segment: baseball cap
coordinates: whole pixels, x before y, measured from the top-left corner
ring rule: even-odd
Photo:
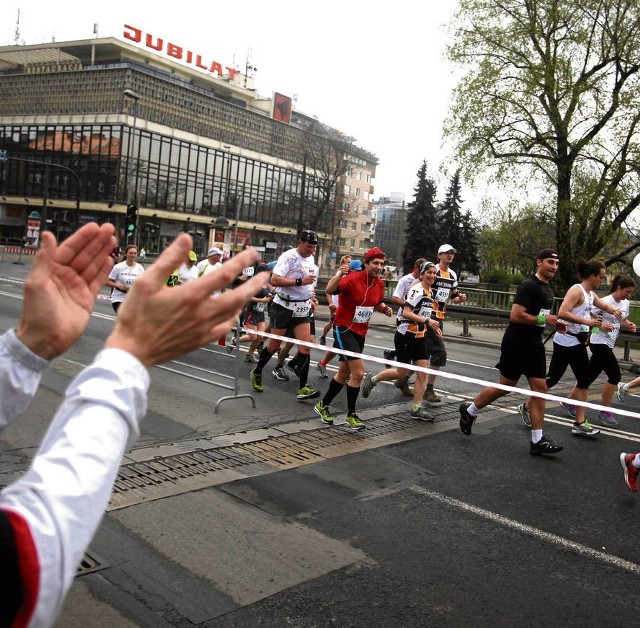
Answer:
[[[538,254],[536,258],[538,260],[543,260],[548,258],[559,259],[558,254],[556,250],[552,248],[543,248]]]
[[[223,253],[223,251],[219,248],[215,246],[211,248],[210,248],[208,252],[208,256],[217,255],[222,255]]]
[[[436,264],[430,261],[425,261],[425,262],[421,264],[419,272],[422,274],[428,269],[432,267],[436,267]]]
[[[197,256],[195,252],[194,251],[190,251],[188,254],[189,261],[190,260],[195,262],[196,260],[197,262]]]
[[[375,259],[385,259],[386,255],[381,249],[377,247],[373,247],[366,252],[364,258],[364,262],[369,261]]]
[[[318,236],[314,231],[310,230],[304,230],[301,234],[299,240],[312,245],[318,243]]]
[[[440,246],[438,250],[438,254],[439,254],[447,252],[453,252],[454,254],[457,252],[455,248],[449,244],[444,244]]]
[[[362,270],[362,263],[361,261],[356,259],[357,260],[352,260],[349,264],[349,268],[352,270]]]

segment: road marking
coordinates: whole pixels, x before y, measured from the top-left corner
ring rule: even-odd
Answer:
[[[640,565],[611,554],[599,551],[568,539],[519,522],[490,511],[442,494],[436,491],[431,491],[420,486],[413,485],[408,488],[415,493],[429,498],[454,508],[468,512],[497,524],[511,529],[539,540],[571,551],[577,554],[640,576]]]

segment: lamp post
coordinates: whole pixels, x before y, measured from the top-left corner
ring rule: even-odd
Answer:
[[[122,92],[124,96],[133,100],[133,127],[128,136],[127,147],[127,163],[125,176],[127,185],[127,200],[130,205],[132,200],[136,200],[137,196],[138,173],[137,170],[137,157],[136,159],[135,188],[132,193],[129,177],[129,164],[131,159],[132,151],[131,153],[132,135],[135,133],[137,124],[137,108],[140,97],[137,93],[130,89],[126,89]]]
[[[137,207],[139,164],[137,154],[139,150],[139,144],[133,152],[136,156],[135,161],[134,185],[133,194],[131,189],[129,173],[129,165],[132,153],[132,136],[136,133],[137,123],[137,110],[140,97],[137,93],[129,89],[123,91],[124,96],[133,100],[133,125],[131,130],[128,135],[127,150],[127,167],[126,171],[127,191],[127,214],[132,203]],[[126,231],[127,240],[131,239],[133,243],[137,242],[138,237],[137,233],[138,219],[137,209],[135,209],[135,222],[133,232]],[[128,224],[129,218],[126,219]]]

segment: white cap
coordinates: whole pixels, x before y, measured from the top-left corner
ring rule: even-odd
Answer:
[[[438,250],[438,254],[439,254],[447,252],[453,252],[454,254],[457,252],[455,248],[449,244],[444,244],[440,246]]]
[[[224,253],[223,252],[220,248],[213,246],[208,252],[208,256],[218,255],[222,255]]]

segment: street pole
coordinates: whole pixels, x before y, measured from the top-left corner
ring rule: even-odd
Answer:
[[[126,89],[122,92],[124,96],[133,100],[133,126],[128,135],[127,148],[127,162],[125,175],[127,187],[127,207],[133,203],[137,206],[138,182],[138,165],[137,152],[133,151],[136,153],[133,193],[129,175],[130,163],[132,155],[132,136],[136,133],[137,121],[137,110],[140,97],[137,93],[130,89]],[[138,218],[136,218],[136,224],[133,234],[127,231],[126,235],[127,241],[133,236],[134,244],[137,238],[138,228]]]

